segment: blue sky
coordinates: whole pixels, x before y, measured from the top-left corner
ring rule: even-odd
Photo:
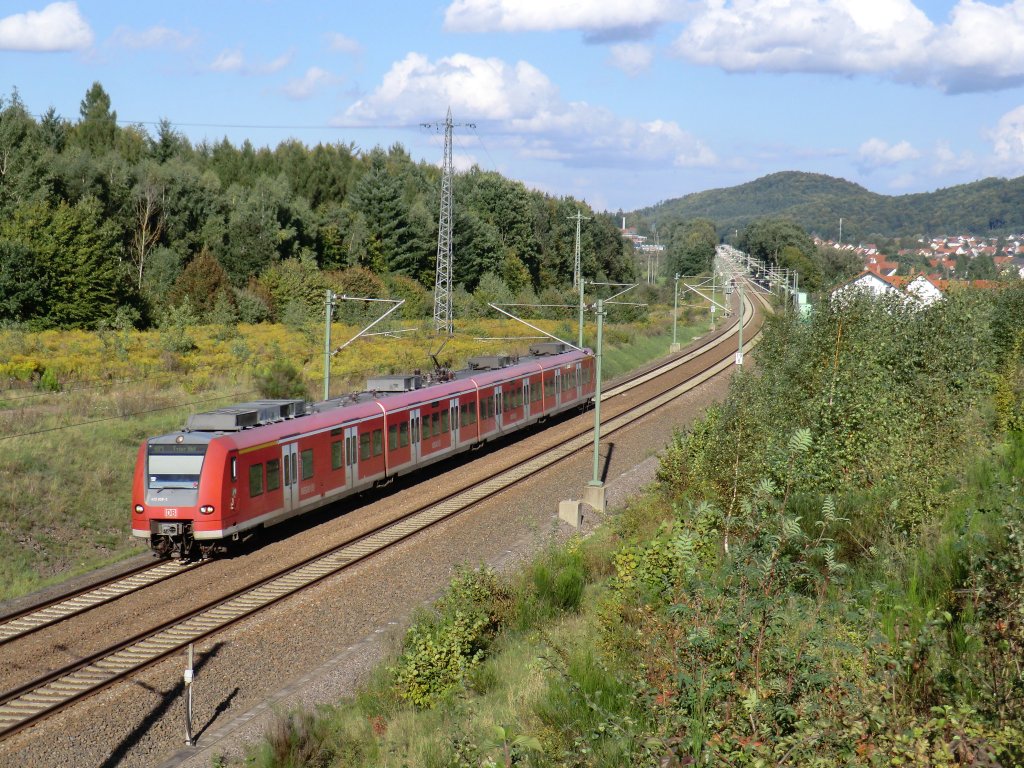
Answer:
[[[166,117],[194,142],[219,139],[273,146],[282,140],[353,143],[362,149],[401,143],[416,160],[441,161],[440,134],[418,124],[442,120],[450,105],[457,127],[454,154],[459,169],[476,164],[557,196],[572,195],[600,210],[630,210],[696,191],[739,184],[782,169],[818,172],[849,179],[883,195],[927,191],[991,176],[1024,175],[1024,0],[449,0],[312,1],[308,0],[228,0],[144,2],[6,0],[0,3],[0,95],[17,88],[28,109],[39,115],[50,107],[77,121],[81,99],[93,81],[102,82],[121,121],[151,124]]]

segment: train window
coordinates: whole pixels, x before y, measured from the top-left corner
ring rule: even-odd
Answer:
[[[435,436],[441,434],[440,421],[440,413],[436,412],[431,415],[431,434]]]
[[[249,483],[250,497],[255,497],[263,494],[263,463],[258,463],[250,466],[249,473]]]
[[[331,442],[331,456],[332,470],[337,470],[341,468],[344,462],[343,453],[343,444],[341,440]]]
[[[394,450],[399,447],[398,440],[398,424],[391,424],[388,429],[388,444],[389,450]]]
[[[207,449],[207,444],[173,443],[168,444],[152,443],[148,446],[148,488],[155,489],[178,488],[197,488],[205,454]]]
[[[330,431],[331,436],[341,436],[343,432],[343,428],[340,427],[338,428],[331,429],[331,433]]]
[[[266,468],[266,486],[268,491],[275,490],[280,487],[280,459],[273,459],[267,461]]]
[[[426,440],[431,437],[433,433],[431,427],[431,414],[422,414],[422,439]]]
[[[302,479],[307,480],[312,478],[314,474],[313,449],[307,449],[300,452],[301,454]]]
[[[367,432],[359,435],[360,445],[360,460],[364,461],[371,458],[371,435]]]
[[[465,402],[459,405],[460,415],[460,426],[465,428],[468,424],[468,406]]]
[[[373,456],[380,456],[383,452],[383,429],[378,429],[373,431]]]
[[[542,399],[542,390],[540,385],[538,382],[537,386],[531,386],[530,391],[530,403],[537,402]]]
[[[449,412],[446,410],[441,413],[441,433],[447,433],[450,431],[449,416]]]
[[[403,421],[399,426],[399,447],[405,447],[409,445],[409,424],[407,421]]]

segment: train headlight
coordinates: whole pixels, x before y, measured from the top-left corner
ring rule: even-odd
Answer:
[[[215,509],[214,505],[202,505],[199,509],[200,513],[204,515],[209,515],[214,513]]]
[[[144,511],[144,506],[140,504],[136,504],[134,507],[134,512],[137,514],[142,514]]]

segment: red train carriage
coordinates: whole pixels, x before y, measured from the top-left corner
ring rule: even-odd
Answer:
[[[591,400],[594,392],[594,359],[588,351],[578,351],[557,343],[533,346],[530,356],[518,359],[501,356],[477,358],[446,381],[424,385],[420,376],[383,377],[371,380],[368,392],[311,405],[299,400],[255,401],[192,416],[184,430],[147,439],[139,448],[133,487],[132,535],[149,540],[152,550],[163,556],[190,557],[196,549],[205,557],[223,543],[426,465]]]

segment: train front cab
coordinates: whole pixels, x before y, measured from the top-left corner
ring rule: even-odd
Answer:
[[[227,465],[224,446],[209,435],[200,433],[174,433],[149,439],[141,444],[138,452],[132,494],[132,536],[147,539],[153,551],[162,556],[189,557],[198,531],[221,527],[221,515],[225,508],[222,490],[225,486],[224,473]]]

